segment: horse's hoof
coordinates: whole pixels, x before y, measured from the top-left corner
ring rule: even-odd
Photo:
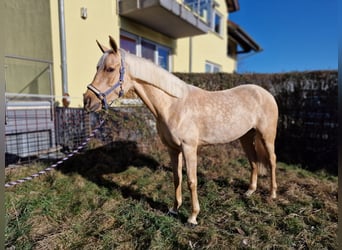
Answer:
[[[178,217],[178,212],[173,210],[174,209],[170,209],[167,214],[168,216],[173,217]]]
[[[188,218],[186,225],[191,228],[193,228],[197,226],[198,224],[196,219],[192,218]]]
[[[249,197],[256,191],[254,190],[249,189],[249,191],[248,189],[246,193],[245,191],[245,196],[248,197]]]
[[[186,221],[185,226],[191,229],[193,229],[198,225],[190,222],[187,222]]]

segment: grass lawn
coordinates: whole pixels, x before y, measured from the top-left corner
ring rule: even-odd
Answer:
[[[186,183],[186,176],[183,180],[183,204],[178,217],[170,217],[166,215],[169,206],[173,205],[173,189],[172,172],[168,165],[168,157],[163,148],[148,154],[139,153],[132,143],[123,142],[109,147],[91,150],[76,156],[58,169],[31,181],[6,189],[5,197],[6,219],[6,248],[13,249],[197,249],[337,249],[337,177],[323,172],[313,173],[294,166],[278,162],[277,176],[278,180],[278,199],[269,201],[269,177],[260,177],[257,192],[247,199],[242,195],[248,189],[249,175],[249,165],[244,157],[227,158],[222,152],[224,149],[220,146],[203,148],[199,151],[198,188],[201,211],[198,217],[199,226],[192,228],[187,227],[185,223],[190,211],[189,193]],[[40,163],[28,166],[6,169],[6,182],[30,175],[46,167]]]

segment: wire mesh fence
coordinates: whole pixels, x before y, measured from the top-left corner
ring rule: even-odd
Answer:
[[[55,112],[56,142],[61,148],[61,152],[66,153],[70,152],[77,148],[84,140],[90,132],[91,129],[89,121],[89,114],[84,113],[83,109],[77,108],[64,108],[56,107]]]
[[[55,160],[60,158],[74,150],[82,143],[99,121],[99,117],[94,114],[88,114],[81,108],[70,108],[54,107],[48,102],[11,102],[7,104],[6,111],[5,134],[5,165],[20,164],[28,163],[38,160]]]

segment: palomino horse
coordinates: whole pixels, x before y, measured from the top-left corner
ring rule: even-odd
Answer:
[[[97,71],[92,83],[88,85],[88,89],[84,96],[84,106],[87,111],[97,111],[103,108],[107,109],[112,102],[130,89],[133,89],[146,105],[156,118],[159,136],[168,149],[174,174],[175,196],[174,206],[169,213],[176,214],[182,203],[181,185],[182,181],[182,164],[184,159],[188,178],[188,185],[191,195],[192,212],[188,219],[188,223],[197,225],[197,216],[200,210],[197,193],[197,150],[199,145],[226,143],[239,138],[246,153],[251,166],[250,186],[245,195],[250,196],[256,189],[258,170],[263,165],[269,166],[271,170],[271,198],[275,198],[277,189],[276,178],[276,156],[274,150],[278,116],[278,110],[277,105],[272,95],[262,88],[255,85],[242,85],[228,90],[211,92],[187,84],[167,71],[147,60],[125,52],[118,47],[114,39],[110,37],[110,50],[98,43],[103,54],[97,65]]]

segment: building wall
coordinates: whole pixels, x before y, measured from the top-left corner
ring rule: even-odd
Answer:
[[[175,40],[118,15],[117,0],[103,0],[99,2],[91,0],[74,0],[70,1],[64,0],[65,24],[67,52],[68,93],[72,97],[71,106],[82,106],[82,95],[86,88],[87,84],[91,82],[95,72],[95,67],[101,54],[96,44],[96,39],[108,46],[108,35],[113,36],[119,45],[120,30],[124,30],[172,49],[171,72],[204,72],[206,61],[220,65],[223,72],[233,72],[236,67],[236,61],[227,56],[227,29],[226,25],[227,11],[225,0],[217,0],[218,5],[217,9],[222,15],[222,34],[218,35],[213,32],[203,35]],[[48,64],[5,58],[6,92],[40,94],[55,94],[57,101],[61,104],[62,88],[60,41],[58,0],[35,0],[4,0],[5,24],[5,54],[45,60],[53,62],[53,77],[54,87],[52,92],[50,84]],[[81,7],[87,8],[87,19],[81,18]],[[215,49],[211,48],[215,43]]]
[[[205,61],[213,62],[220,65],[223,72],[232,72],[236,69],[235,61],[227,56],[227,29],[226,25],[227,11],[225,0],[218,0],[219,5],[218,10],[222,16],[222,34],[218,35],[212,32],[205,35],[196,36],[192,38],[192,49],[190,50],[189,42],[190,38],[186,38],[175,40],[139,24],[131,21],[118,15],[117,5],[117,1],[109,0],[102,0],[101,3],[91,0],[76,0],[68,1],[64,0],[67,52],[68,86],[68,92],[71,97],[71,106],[82,106],[82,98],[87,86],[92,80],[95,73],[95,67],[101,55],[101,51],[98,48],[95,41],[96,39],[101,43],[108,47],[108,35],[112,35],[119,45],[120,30],[123,30],[165,46],[172,49],[172,53],[171,67],[173,72],[205,72]],[[58,10],[58,1],[51,1],[51,21],[55,87],[56,95],[61,96],[62,94],[61,66],[59,33]],[[87,8],[88,17],[85,19],[81,19],[81,7]],[[211,44],[215,44],[215,49],[212,49]],[[190,70],[189,63],[192,62]],[[192,57],[190,61],[190,54]]]
[[[174,49],[175,45],[175,40],[170,38],[169,37],[155,31],[137,23],[129,20],[129,19],[121,17],[119,23],[120,28],[125,31],[136,35],[152,41],[170,48]]]
[[[197,36],[190,38],[183,38],[178,40],[176,47],[176,52],[174,56],[174,72],[187,72],[198,73],[205,72],[205,63],[207,62],[214,63],[221,66],[221,72],[231,73],[236,70],[236,61],[230,57],[227,56],[227,43],[225,38],[217,35],[210,31],[208,34]],[[215,44],[215,49],[212,48],[212,44]]]
[[[192,72],[196,73],[205,72],[205,64],[207,61],[218,65],[221,67],[221,71],[228,73],[233,73],[236,69],[236,61],[227,55],[227,45],[228,41],[227,28],[227,8],[225,0],[217,0],[218,5],[215,9],[221,16],[221,33],[220,35],[210,30],[207,34],[197,36],[179,39],[176,42],[176,52],[174,58],[174,72]]]
[[[108,46],[109,34],[117,41],[119,40],[119,17],[117,14],[117,8],[116,1],[108,0],[95,1],[91,0],[73,0],[71,1],[64,1],[65,17],[66,47],[67,54],[68,92],[72,98],[70,106],[82,106],[83,93],[85,92],[87,86],[92,80],[95,73],[96,65],[102,53],[96,43],[96,39],[103,45]],[[52,30],[53,50],[55,85],[57,95],[62,95],[61,63],[60,50],[58,8],[58,1],[51,1],[51,10]],[[86,20],[81,18],[81,7],[87,8],[87,16]]]
[[[52,61],[52,47],[51,36],[50,13],[50,5],[49,1],[43,0],[19,0],[13,1],[9,0],[5,0],[3,5],[4,7],[4,26],[5,28],[3,32],[5,45],[5,56],[15,56]],[[48,65],[47,63],[29,61],[10,58],[5,58],[6,92],[11,93],[46,94],[51,94]]]

